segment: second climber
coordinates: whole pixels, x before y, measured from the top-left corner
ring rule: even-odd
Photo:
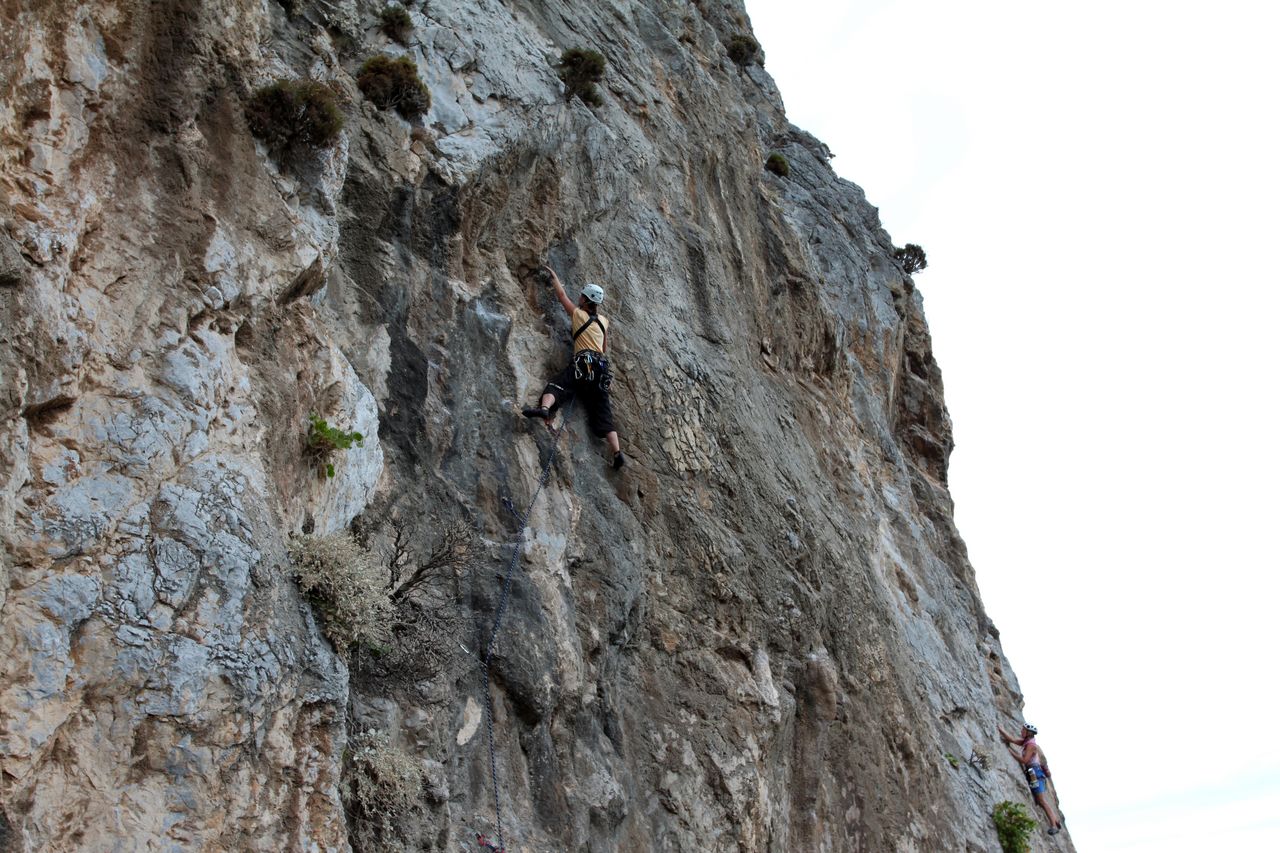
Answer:
[[[540,418],[549,423],[557,410],[577,397],[585,409],[589,427],[596,438],[604,438],[613,456],[612,466],[615,470],[624,466],[625,460],[614,424],[609,391],[611,380],[607,351],[609,321],[598,313],[605,292],[599,285],[590,283],[584,285],[577,303],[571,300],[554,270],[544,266],[558,299],[570,318],[574,353],[571,364],[551,379],[545,387],[538,405],[524,408],[522,413],[529,418]]]

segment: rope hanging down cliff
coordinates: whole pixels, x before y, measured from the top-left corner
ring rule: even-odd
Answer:
[[[497,844],[490,843],[484,835],[477,835],[477,842],[485,849],[502,853],[505,848],[496,760],[493,714],[493,703],[490,686],[490,665],[508,601],[515,568],[519,560],[529,519],[536,502],[548,479],[557,456],[561,436],[567,427],[573,404],[571,400],[564,410],[564,419],[560,428],[554,432],[555,436],[549,456],[542,470],[536,487],[523,516],[516,513],[514,504],[509,497],[503,497],[503,505],[520,521],[511,557],[506,568],[492,629],[482,655],[477,657],[481,670],[485,704],[489,759],[494,809]]]

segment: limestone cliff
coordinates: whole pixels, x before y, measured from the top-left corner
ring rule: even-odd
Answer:
[[[603,283],[617,380],[612,394],[630,464],[615,474],[576,413],[531,520],[492,672],[498,771],[509,850],[996,850],[991,805],[1027,795],[993,728],[1017,715],[1022,696],[979,598],[945,485],[951,431],[918,291],[892,258],[893,245],[859,188],[834,176],[823,144],[787,123],[779,94],[760,62],[732,62],[726,46],[750,27],[738,0],[438,0],[409,4],[409,31],[388,37],[381,4],[351,0],[4,1],[0,61],[0,801],[0,835],[16,851],[455,849],[494,825],[477,650],[492,620],[516,525],[502,498],[527,503],[553,437],[517,414],[568,356],[566,320],[534,269],[548,260],[569,284]],[[322,613],[297,588],[288,549],[295,536],[347,530],[393,571],[431,569],[399,635],[341,654],[324,638]],[[346,124],[333,147],[280,157],[249,131],[244,105],[262,85],[297,77],[326,81],[338,94]],[[413,758],[426,781],[391,821],[353,803],[349,740],[371,729]],[[431,92],[431,111],[416,120],[374,106],[355,84],[360,63],[377,52],[410,58]],[[599,50],[608,61],[597,108],[566,97],[554,63],[570,47]],[[310,414],[367,437],[337,457],[331,479],[307,455]],[[462,558],[435,560],[447,530],[462,531]],[[786,178],[762,168],[772,151],[790,160]],[[1071,849],[1038,832],[1033,849]]]

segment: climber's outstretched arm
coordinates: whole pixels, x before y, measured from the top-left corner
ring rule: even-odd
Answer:
[[[555,290],[558,299],[571,319],[576,306],[566,293],[562,284],[555,271],[545,264],[543,268],[549,274],[551,283]]]

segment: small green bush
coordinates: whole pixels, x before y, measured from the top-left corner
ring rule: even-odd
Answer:
[[[412,20],[408,11],[403,6],[387,5],[380,14],[380,25],[383,32],[391,39],[402,45],[406,45],[413,28]]]
[[[245,110],[250,131],[265,143],[274,154],[329,147],[337,141],[344,122],[335,94],[329,86],[316,81],[296,81],[282,80],[257,90],[251,97]]]
[[[572,48],[564,51],[556,67],[558,75],[566,87],[566,101],[570,101],[576,96],[589,106],[596,107],[603,105],[603,100],[595,84],[602,80],[606,65],[604,56],[596,51],[580,48]]]
[[[952,767],[958,769],[960,764],[960,760],[954,755],[950,753],[945,753],[944,757]]]
[[[765,163],[765,168],[769,171],[779,176],[784,177],[788,176],[790,172],[790,167],[788,159],[780,153],[775,153],[770,154]]]
[[[893,257],[900,263],[907,274],[912,274],[927,267],[927,259],[924,250],[918,244],[908,244],[904,247],[896,249]]]
[[[1008,801],[1002,801],[994,807],[992,816],[1003,853],[1028,853],[1030,836],[1037,824],[1027,813],[1024,805]]]
[[[327,421],[313,413],[309,417],[309,424],[307,436],[307,444],[308,452],[316,463],[320,465],[328,478],[334,478],[335,472],[332,456],[339,450],[348,450],[354,445],[362,448],[364,437],[362,433],[355,431],[347,432],[329,425]]]
[[[324,632],[339,653],[346,655],[355,644],[378,645],[385,641],[388,623],[392,616],[392,607],[386,588],[388,579],[385,572],[347,531],[323,536],[298,536],[290,542],[289,550],[295,576],[301,590],[319,614]]]
[[[754,38],[746,34],[735,34],[730,40],[727,48],[730,59],[740,66],[745,66],[757,60],[760,53],[760,45]]]
[[[403,848],[399,823],[416,810],[425,780],[424,768],[419,760],[405,751],[393,745],[385,732],[371,730],[352,735],[345,753],[340,794],[351,821],[356,849],[377,850]]]
[[[393,58],[385,54],[378,54],[365,61],[357,75],[357,85],[365,96],[381,109],[394,109],[407,120],[429,111],[431,102],[430,93],[419,77],[414,63],[407,57]]]

